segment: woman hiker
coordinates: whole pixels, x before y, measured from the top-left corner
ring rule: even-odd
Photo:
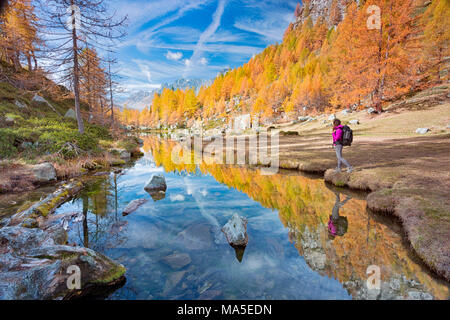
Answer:
[[[343,145],[342,141],[343,135],[343,125],[342,127],[341,122],[339,119],[335,119],[333,123],[333,131],[332,135],[333,139],[333,145],[335,149],[337,157],[338,163],[336,170],[336,171],[341,172],[341,163],[343,163],[347,166],[347,170],[349,173],[353,171],[353,167],[342,157]]]

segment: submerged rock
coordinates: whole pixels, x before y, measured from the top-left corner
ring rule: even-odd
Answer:
[[[162,295],[165,296],[177,286],[183,278],[186,272],[187,271],[178,271],[180,272],[175,272],[169,275],[166,281],[164,291],[163,289]]]
[[[182,268],[191,263],[191,259],[189,255],[190,254],[176,253],[175,253],[170,255],[163,258],[162,260],[165,264],[169,265],[172,269],[177,270]]]
[[[184,230],[177,234],[175,241],[180,245],[184,247],[189,250],[204,250],[211,249],[214,243],[214,239],[211,233],[211,229],[210,225],[206,224],[192,224]]]
[[[56,180],[56,171],[52,164],[50,163],[41,163],[43,164],[39,164],[32,167],[32,172],[36,181],[41,183],[44,182],[48,182],[54,180]]]
[[[218,290],[207,290],[200,295],[198,299],[201,300],[212,300],[221,295],[222,293],[222,291]]]
[[[109,233],[112,234],[117,234],[123,230],[123,228],[129,223],[126,221],[119,221],[115,223],[110,227]]]
[[[247,223],[247,219],[241,217],[237,214],[234,214],[233,216],[222,229],[226,237],[229,244],[234,247],[244,247],[248,244]]]
[[[125,216],[137,210],[141,205],[145,204],[148,200],[146,199],[138,199],[131,201],[125,208],[122,213]]]

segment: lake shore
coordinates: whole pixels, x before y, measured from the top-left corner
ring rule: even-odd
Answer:
[[[344,157],[355,167],[355,171],[351,173],[335,171],[336,157],[332,146],[330,121],[318,120],[307,123],[281,125],[274,127],[281,132],[279,138],[279,165],[280,169],[297,170],[309,173],[323,174],[325,180],[335,186],[370,192],[367,199],[369,209],[378,213],[393,215],[399,219],[403,226],[406,238],[414,250],[427,266],[446,280],[450,281],[450,236],[450,202],[448,198],[450,191],[450,130],[447,123],[450,123],[448,112],[450,105],[448,101],[419,111],[409,108],[395,106],[388,108],[388,112],[377,116],[371,115],[364,111],[351,113],[347,115],[336,115],[345,123],[356,118],[359,125],[351,125],[355,136],[353,146],[344,148]],[[429,133],[425,135],[416,134],[415,130],[419,127],[431,128]],[[209,143],[204,143],[204,149]],[[234,148],[234,153],[240,152]]]

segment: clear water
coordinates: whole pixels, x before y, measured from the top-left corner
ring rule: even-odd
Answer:
[[[145,156],[120,173],[113,173],[95,178],[85,189],[79,197],[61,206],[57,212],[83,212],[87,218],[84,223],[70,225],[69,242],[96,249],[126,266],[126,284],[111,295],[108,299],[341,299],[394,298],[401,299],[414,297],[448,299],[448,285],[435,277],[427,271],[404,244],[399,226],[394,222],[366,212],[364,198],[338,189],[329,189],[322,180],[285,173],[262,177],[257,170],[241,167],[207,166],[177,166],[170,162],[170,152],[175,142],[147,137],[144,146]],[[244,252],[236,252],[226,241],[220,229],[235,212],[248,219],[249,242]],[[165,198],[155,202],[143,189],[153,173],[163,173],[168,187]],[[366,270],[369,265],[380,265],[382,284],[380,291],[368,293],[366,286]],[[327,224],[338,203],[342,205],[338,213],[346,222],[335,237],[329,235]],[[130,201],[141,198],[150,200],[133,213],[123,217],[122,211]],[[169,265],[165,258],[171,255],[180,256],[181,265]]]

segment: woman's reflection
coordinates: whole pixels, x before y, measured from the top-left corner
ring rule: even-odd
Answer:
[[[329,239],[334,240],[336,236],[343,236],[347,232],[348,226],[348,222],[347,218],[339,215],[339,211],[351,198],[350,196],[346,196],[346,199],[341,202],[340,197],[340,193],[335,192],[336,198],[335,204],[332,210],[332,213],[329,218],[328,227]]]

